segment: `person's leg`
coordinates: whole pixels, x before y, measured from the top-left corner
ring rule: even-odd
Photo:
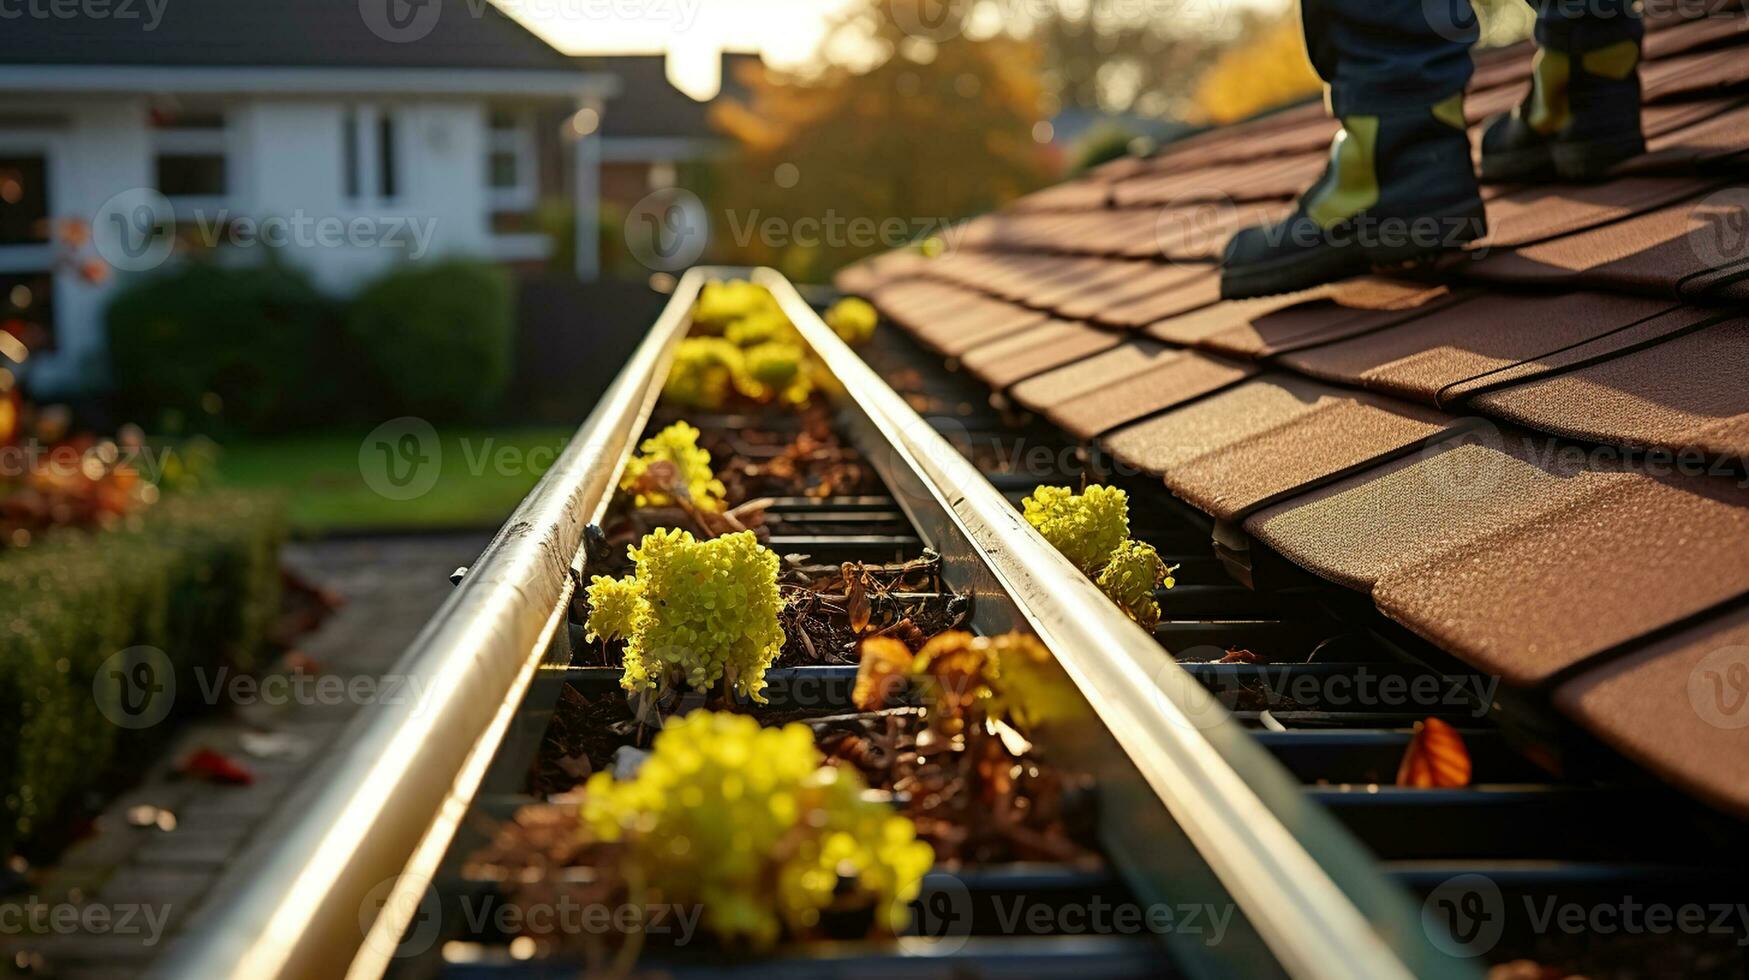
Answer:
[[[1645,150],[1640,123],[1640,85],[1637,71],[1644,25],[1632,0],[1532,0],[1538,14],[1531,89],[1521,106],[1490,121],[1484,133],[1482,174],[1489,180],[1590,179],[1601,176],[1616,164]]]
[[[1463,91],[1473,69],[1468,50],[1477,33],[1467,0],[1305,0],[1303,9],[1308,49],[1314,67],[1327,84],[1330,108],[1344,126],[1332,145],[1330,164],[1321,178],[1302,195],[1293,214],[1276,224],[1241,230],[1227,246],[1221,290],[1228,299],[1292,291],[1461,246],[1485,233],[1485,221],[1472,167],[1462,108]]]

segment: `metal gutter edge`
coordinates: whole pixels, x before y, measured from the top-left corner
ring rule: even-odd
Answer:
[[[904,464],[929,482],[924,490],[938,498],[1047,646],[1287,971],[1297,978],[1475,977],[1474,966],[1440,955],[1432,948],[1408,895],[1376,874],[1374,859],[1326,813],[1311,802],[1274,759],[1148,634],[1120,613],[1098,589],[1031,528],[1012,505],[963,456],[829,329],[790,283],[774,270],[760,269],[754,279],[776,294],[783,309]]]
[[[604,513],[627,455],[653,409],[675,345],[688,325],[692,298],[712,272],[694,269],[682,281],[658,321],[545,477],[522,503],[390,672],[424,697],[366,705],[337,741],[336,754],[306,780],[216,883],[199,915],[147,975],[156,978],[289,978],[376,977],[386,969],[404,930],[419,913],[432,877],[557,628],[563,624],[585,527]],[[434,570],[433,588],[444,588],[440,570]]]

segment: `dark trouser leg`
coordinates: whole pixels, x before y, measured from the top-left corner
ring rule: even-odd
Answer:
[[[1473,68],[1468,49],[1477,32],[1468,0],[1306,0],[1303,9],[1309,51],[1315,67],[1328,84],[1332,111],[1342,122],[1325,175],[1302,195],[1293,214],[1277,224],[1241,230],[1228,244],[1224,258],[1222,295],[1235,298],[1291,291],[1461,247],[1486,232],[1466,133],[1461,96]]]
[[[1335,116],[1371,115],[1411,106],[1428,106],[1463,91],[1473,70],[1469,50],[1478,35],[1470,0],[1305,0],[1302,10],[1308,48],[1313,65],[1330,89],[1330,105]]]
[[[1532,0],[1538,11],[1536,34],[1538,49],[1533,65],[1531,89],[1521,106],[1490,121],[1483,137],[1483,176],[1491,180],[1592,179],[1603,175],[1616,164],[1643,151],[1638,64],[1644,25],[1630,0]]]

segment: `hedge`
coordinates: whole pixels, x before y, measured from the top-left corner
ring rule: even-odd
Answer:
[[[481,419],[496,406],[509,380],[515,335],[516,297],[510,276],[502,268],[472,260],[452,259],[402,265],[370,284],[349,304],[346,333],[370,380],[358,397],[364,398],[378,417],[413,415],[436,421],[465,421]]]
[[[92,681],[107,658],[130,647],[149,646],[166,652],[177,673],[176,715],[195,707],[195,668],[251,668],[278,607],[278,549],[285,533],[277,499],[233,492],[168,496],[129,527],[105,532],[59,532],[26,549],[0,553],[0,717],[7,719],[0,726],[0,855],[48,834],[51,821],[122,768],[143,764],[170,726],[134,730],[111,723],[99,707]]]
[[[155,432],[222,434],[278,432],[325,424],[356,384],[343,373],[355,358],[343,348],[342,312],[302,272],[277,263],[238,269],[195,260],[144,278],[119,291],[106,310],[108,345],[117,408],[125,417]]]

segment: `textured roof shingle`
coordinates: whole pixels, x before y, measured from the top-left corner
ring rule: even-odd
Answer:
[[[1556,685],[1554,703],[1606,742],[1711,801],[1749,813],[1749,724],[1722,728],[1703,719],[1696,670],[1734,643],[1749,664],[1749,431],[1749,322],[1731,305],[1749,299],[1749,189],[1749,19],[1735,6],[1691,22],[1666,9],[1650,17],[1642,74],[1649,152],[1598,184],[1486,188],[1491,236],[1411,281],[1370,276],[1286,296],[1224,303],[1213,261],[1232,229],[1281,214],[1322,165],[1334,124],[1313,104],[1176,142],[1148,159],[1123,159],[968,224],[955,256],[933,260],[897,253],[845,270],[839,288],[870,294],[893,320],[939,350],[952,346],[972,372],[1079,438],[1096,439],[1121,463],[1158,476],[1180,497],[1322,577],[1370,593],[1379,609],[1441,647],[1514,685]],[[1472,122],[1518,102],[1527,86],[1530,45],[1481,53],[1466,111]]]

